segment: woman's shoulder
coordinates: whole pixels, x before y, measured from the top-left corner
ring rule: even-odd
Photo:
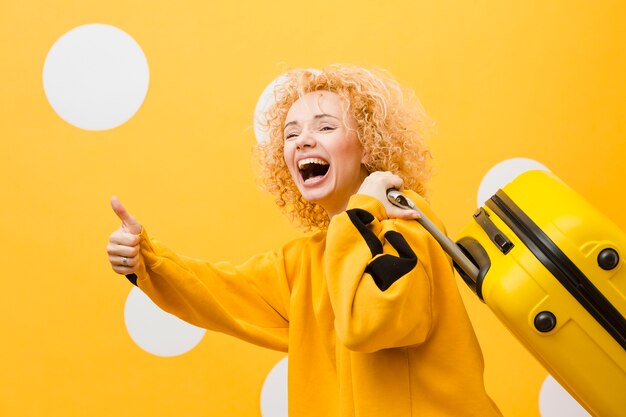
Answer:
[[[303,236],[297,237],[283,244],[282,248],[283,252],[302,252],[308,248],[310,249],[318,247],[322,247],[325,245],[326,235],[326,230],[319,230],[317,231],[308,232]]]

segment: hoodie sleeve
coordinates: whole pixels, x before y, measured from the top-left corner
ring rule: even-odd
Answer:
[[[363,195],[356,195],[351,198],[346,211],[334,217],[329,226],[326,250],[325,266],[331,300],[335,314],[335,328],[339,338],[348,349],[364,352],[371,352],[387,348],[417,345],[426,340],[433,326],[435,315],[433,308],[433,295],[435,280],[441,274],[448,278],[453,277],[453,270],[447,256],[428,232],[415,220],[387,219],[384,207],[377,199]],[[410,198],[434,221],[434,216],[422,198],[411,192]]]
[[[288,337],[288,325],[289,287],[284,270],[284,259],[281,251],[269,252],[252,258],[240,266],[224,262],[212,264],[208,262],[177,255],[159,242],[150,239],[144,228],[141,234],[140,252],[143,259],[137,272],[136,285],[145,293],[162,309],[192,324],[212,330],[219,331],[262,346],[283,351],[287,351]]]

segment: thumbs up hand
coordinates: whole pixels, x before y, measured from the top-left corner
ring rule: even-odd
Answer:
[[[112,268],[116,273],[124,275],[132,274],[136,271],[140,261],[140,234],[142,230],[141,224],[131,215],[126,210],[118,198],[114,196],[111,199],[111,207],[122,223],[120,227],[110,235],[107,247],[107,251]]]

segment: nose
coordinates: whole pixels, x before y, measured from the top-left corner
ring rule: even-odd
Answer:
[[[308,129],[304,129],[301,133],[296,140],[296,148],[299,150],[305,149],[303,148],[308,147],[310,148],[315,147],[316,143],[315,137],[312,134]]]

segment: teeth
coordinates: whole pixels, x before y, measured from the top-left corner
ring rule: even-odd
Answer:
[[[308,158],[298,161],[298,168],[302,169],[301,168],[305,165],[310,164],[328,165],[328,162],[318,158]]]

